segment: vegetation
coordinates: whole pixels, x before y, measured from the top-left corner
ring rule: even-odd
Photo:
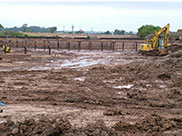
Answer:
[[[32,37],[27,35],[28,34],[19,33],[21,32],[9,31],[5,31],[3,32],[2,33],[1,31],[0,36],[7,37]]]
[[[161,29],[162,28],[158,26],[148,25],[144,25],[138,29],[138,33],[137,34],[142,38],[143,38],[149,34],[154,33]]]
[[[109,34],[107,35],[113,34],[109,31],[107,31],[103,34]]]
[[[52,33],[56,31],[57,29],[57,27],[48,27],[48,28],[36,26],[29,26],[26,24],[24,24],[20,27],[15,27],[17,26],[9,28],[3,28],[5,27],[1,28],[0,26],[0,30],[6,31],[10,31],[23,32],[51,32]]]
[[[23,32],[26,32],[27,26],[27,24],[23,24],[22,26]]]
[[[114,34],[115,35],[124,35],[125,34],[125,30],[121,30],[115,29]]]
[[[51,33],[54,33],[57,29],[57,27],[51,27],[50,30]]]
[[[84,31],[83,30],[79,30],[79,31],[74,32],[77,34],[84,34]]]
[[[0,23],[0,29],[4,28]]]

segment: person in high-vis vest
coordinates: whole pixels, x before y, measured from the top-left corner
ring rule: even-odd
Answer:
[[[6,53],[10,53],[11,51],[10,47],[7,46],[6,49]]]
[[[3,48],[2,50],[5,54],[6,52],[6,45],[3,45]]]

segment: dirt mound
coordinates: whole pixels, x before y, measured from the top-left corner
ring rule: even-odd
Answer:
[[[174,43],[170,46],[166,48],[168,48],[168,51],[175,52],[182,49],[182,42],[180,41]]]
[[[111,108],[107,110],[102,114],[104,115],[109,116],[122,115],[128,114],[117,107],[112,107],[114,108]]]
[[[121,121],[120,121],[114,125],[113,128],[118,131],[119,131],[123,134],[127,134],[128,136],[128,134],[132,135],[138,133],[139,133],[139,131],[137,127],[135,125]]]
[[[103,121],[101,120],[100,120],[95,123],[90,124],[83,128],[78,129],[74,129],[70,132],[64,135],[69,136],[74,136],[72,135],[77,136],[120,136],[120,132],[117,131],[111,128],[106,127]]]
[[[69,136],[79,136],[94,135],[92,136],[101,135],[105,136],[110,135],[115,136],[119,136],[119,132],[111,128],[106,127],[103,121],[101,120],[97,121],[97,122],[92,124],[88,124],[86,127],[80,128],[73,128],[67,120],[63,118],[55,119],[51,119],[51,120],[45,117],[43,117],[43,118],[37,121],[36,121],[33,119],[28,119],[22,122],[17,122],[16,124],[12,121],[8,121],[4,123],[0,124],[0,135],[3,136],[11,136],[9,135],[16,136],[58,136],[62,135]]]
[[[150,134],[151,135],[159,135],[163,133],[165,131],[169,130],[173,130],[177,128],[181,129],[182,118],[175,118],[169,119],[165,117],[158,114],[151,114],[147,116],[133,124],[120,121],[121,122],[116,123],[113,127],[114,129],[123,132],[121,133],[126,133],[131,135],[136,133],[144,135],[144,134],[146,135]]]
[[[182,58],[182,50],[179,50],[175,52],[171,54],[170,53],[170,57],[175,58]]]
[[[36,121],[33,119],[28,119],[22,122],[18,122],[15,124],[14,122],[10,121],[8,121],[4,123],[0,124],[0,135],[5,136],[13,135],[14,136],[33,136],[37,135],[44,136],[58,136],[62,134],[66,131],[71,128],[71,126],[67,119],[61,118],[49,120],[48,118],[44,117],[43,118],[37,121]]]
[[[176,122],[172,120],[168,119],[165,117],[158,114],[152,114],[145,117],[145,118],[136,123],[136,127],[140,130],[146,131],[149,132],[160,132],[174,128],[177,126]]]
[[[171,79],[171,76],[167,73],[161,73],[163,74],[159,74],[157,77],[162,80],[166,80]]]

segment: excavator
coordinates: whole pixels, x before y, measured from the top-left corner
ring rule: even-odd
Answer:
[[[143,55],[149,55],[153,56],[157,55],[155,56],[159,55],[161,56],[166,55],[168,54],[167,47],[171,45],[172,44],[168,43],[169,37],[169,32],[170,24],[167,24],[166,26],[162,28],[158,31],[157,31],[152,39],[149,39],[145,40],[145,42],[140,45],[140,49],[139,52]],[[165,36],[164,38],[160,38],[160,37],[165,31]]]

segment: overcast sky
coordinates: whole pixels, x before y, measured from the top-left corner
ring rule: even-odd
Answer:
[[[8,1],[0,1],[0,22],[4,27],[8,27],[21,26],[25,23],[29,26],[40,26],[44,27],[57,26],[59,30],[63,30],[64,25],[66,30],[71,30],[71,26],[74,25],[76,31],[77,30],[82,29],[86,31],[92,30],[97,31],[106,31],[108,30],[113,31],[116,29],[123,29],[127,31],[132,31],[136,32],[139,27],[146,24],[150,24],[159,26],[163,27],[169,22],[171,26],[171,31],[175,31],[180,28],[182,29],[182,1],[177,0],[177,1],[171,0],[173,1],[168,0],[168,1],[161,0],[160,2],[156,0],[150,1],[143,1],[131,0],[127,1],[121,0],[111,1],[97,0],[84,1],[82,0],[78,1],[74,0],[70,1],[71,0],[63,1],[65,0],[57,1],[51,1],[47,0],[45,1],[41,0],[37,1],[14,1],[16,0]]]

